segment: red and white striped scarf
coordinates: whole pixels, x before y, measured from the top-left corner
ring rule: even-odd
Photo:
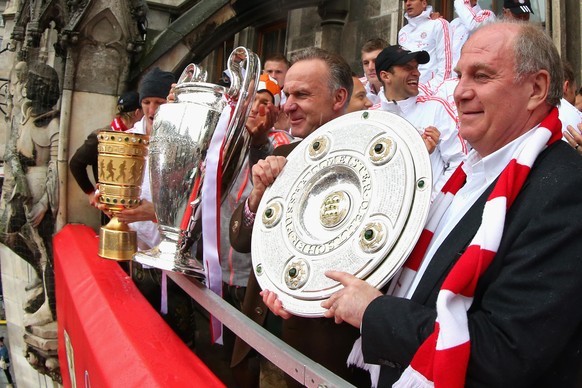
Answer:
[[[112,130],[121,132],[122,131],[127,131],[128,129],[121,119],[122,118],[117,117],[113,119],[110,125],[110,126],[112,129]]]
[[[438,294],[436,307],[437,315],[434,331],[418,349],[410,364],[394,387],[464,387],[470,353],[470,337],[467,312],[471,306],[478,281],[494,258],[503,235],[506,213],[519,193],[538,155],[549,145],[561,138],[561,124],[558,118],[558,111],[555,107],[522,145],[516,151],[511,160],[501,174],[484,207],[481,225],[468,247],[447,276]],[[406,263],[399,282],[405,288],[414,278],[441,218],[466,180],[466,176],[460,165],[433,203],[427,224],[415,248]]]

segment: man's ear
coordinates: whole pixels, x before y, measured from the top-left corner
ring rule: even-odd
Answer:
[[[335,91],[334,100],[333,110],[338,111],[342,109],[347,106],[348,100],[348,92],[346,88],[342,87]]]
[[[565,80],[564,83],[563,90],[564,96],[567,93],[568,89],[570,86],[570,82],[569,80]]]
[[[383,71],[377,72],[377,76],[380,81],[382,84],[383,85],[389,81],[390,79],[389,72],[387,71],[381,70]]]
[[[531,76],[532,78],[532,86],[531,91],[529,97],[529,101],[527,106],[528,110],[533,110],[541,104],[545,103],[545,101],[548,95],[550,86],[550,73],[546,70],[541,70]]]

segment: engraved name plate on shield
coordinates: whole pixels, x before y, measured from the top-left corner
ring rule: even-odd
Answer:
[[[261,288],[276,292],[286,309],[296,315],[308,317],[321,317],[325,310],[319,304],[343,286],[323,275],[328,270],[336,270],[350,273],[378,288],[384,286],[403,264],[415,245],[425,224],[430,203],[432,183],[430,161],[424,142],[416,129],[404,119],[394,114],[381,111],[363,111],[347,114],[324,125],[302,141],[290,154],[284,170],[264,195],[259,206],[253,230],[252,245],[253,268]]]

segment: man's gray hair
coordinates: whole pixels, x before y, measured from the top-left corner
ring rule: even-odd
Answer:
[[[515,39],[513,50],[514,50],[515,63],[516,83],[520,82],[525,76],[535,73],[540,70],[548,70],[550,77],[550,85],[546,102],[554,107],[558,105],[563,95],[563,90],[564,78],[562,64],[560,56],[556,47],[552,40],[544,30],[538,26],[530,23],[519,22],[521,28]]]
[[[345,88],[347,90],[348,94],[345,107],[349,103],[353,90],[352,70],[344,58],[339,55],[329,52],[323,49],[312,47],[299,52],[293,56],[292,64],[305,60],[310,60],[319,59],[326,63],[330,71],[330,76],[328,82],[329,89],[332,94],[341,88]]]

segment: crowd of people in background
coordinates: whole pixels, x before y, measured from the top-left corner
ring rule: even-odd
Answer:
[[[582,142],[582,88],[578,89],[575,72],[565,59],[560,59],[550,37],[528,20],[533,11],[528,0],[505,0],[502,16],[480,7],[477,0],[454,0],[456,17],[449,23],[424,0],[404,0],[406,25],[398,32],[398,44],[392,45],[378,36],[362,44],[360,78],[341,56],[313,47],[297,54],[291,62],[282,54],[266,58],[255,99],[246,126],[252,139],[248,158],[221,210],[221,256],[224,299],[255,321],[315,361],[357,386],[388,386],[392,384],[444,382],[445,386],[549,386],[574,386],[581,383],[582,315],[574,301],[581,291],[582,248],[578,233],[582,224],[582,181],[576,176],[581,166]],[[388,289],[377,290],[351,275],[335,271],[326,274],[345,288],[321,304],[328,310],[323,318],[300,318],[289,313],[272,290],[261,290],[251,267],[251,238],[256,212],[264,192],[287,166],[286,156],[306,137],[331,120],[340,120],[343,114],[367,109],[391,112],[409,120],[425,143],[433,171],[432,206],[423,247],[414,250],[416,264],[407,263]],[[143,79],[138,92],[128,92],[120,98],[112,129],[150,134],[156,108],[167,101],[173,79],[171,74],[155,69]],[[228,330],[224,339],[233,374],[239,387],[273,386],[290,387],[298,384]],[[97,206],[96,189],[84,170],[88,164],[96,168],[96,141],[93,133],[70,161],[71,171],[92,205]],[[118,219],[135,227],[139,221],[147,225],[146,235],[137,237],[150,248],[158,240],[151,198],[145,198],[144,206],[122,212]]]

